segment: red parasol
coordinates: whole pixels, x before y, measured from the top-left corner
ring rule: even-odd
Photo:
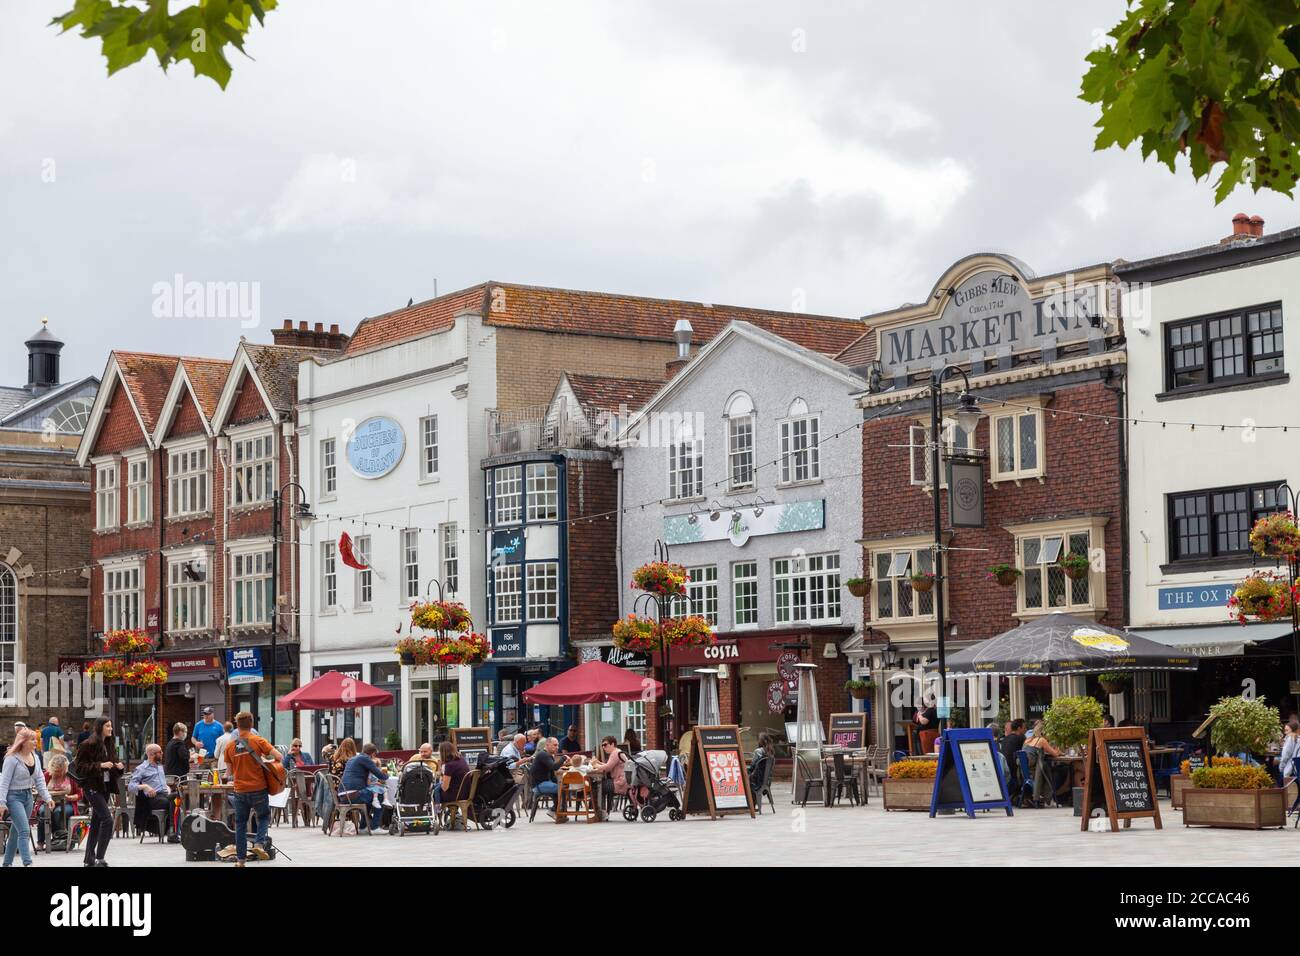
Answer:
[[[294,690],[279,699],[276,705],[276,710],[324,710],[392,705],[393,694],[381,690],[365,682],[336,671],[329,671],[305,685]]]
[[[663,686],[660,682],[600,661],[590,661],[566,671],[525,691],[522,696],[529,703],[552,705],[564,705],[594,703],[609,701],[632,701],[642,699],[652,699],[661,695]]]

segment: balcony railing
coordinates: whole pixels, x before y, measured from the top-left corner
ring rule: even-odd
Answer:
[[[493,456],[522,452],[557,450],[563,448],[598,448],[613,429],[608,414],[593,406],[583,406],[561,401],[551,405],[531,406],[508,410],[488,409],[488,455]]]

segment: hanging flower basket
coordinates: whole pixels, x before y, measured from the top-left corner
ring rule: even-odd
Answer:
[[[126,684],[133,686],[154,686],[166,683],[168,676],[168,669],[163,665],[154,661],[145,661],[128,665],[123,669],[122,678]]]
[[[874,682],[869,680],[851,679],[844,684],[845,688],[852,698],[859,700],[864,700],[868,698],[875,687]]]
[[[1087,556],[1076,552],[1072,552],[1061,556],[1058,563],[1066,575],[1073,580],[1079,580],[1084,578],[1090,573],[1090,562]]]
[[[127,654],[152,653],[154,649],[153,642],[142,630],[136,629],[129,630],[113,630],[106,633],[102,639],[104,651],[110,654]]]
[[[124,662],[117,658],[106,658],[92,661],[85,667],[85,673],[92,676],[100,676],[106,682],[122,681],[125,668]]]
[[[423,642],[427,662],[436,663],[446,666],[461,665],[471,666],[483,663],[487,658],[490,647],[485,635],[474,633],[465,633],[450,637],[426,637]]]
[[[407,637],[399,641],[394,650],[399,657],[401,663],[408,666],[425,664],[429,663],[429,655],[424,638]]]
[[[670,648],[700,646],[711,646],[717,642],[711,624],[701,615],[686,615],[665,620],[660,627],[663,643]]]
[[[988,578],[995,581],[1001,586],[1006,587],[1014,586],[1022,575],[1022,571],[1013,565],[1003,563],[991,566],[988,571]]]
[[[631,587],[655,594],[675,596],[685,595],[686,591],[685,586],[688,579],[688,573],[682,565],[668,562],[651,562],[636,569],[633,573]]]
[[[933,573],[927,572],[923,572],[911,575],[910,580],[913,591],[924,593],[930,592],[934,585],[935,577]]]
[[[1230,615],[1244,626],[1251,617],[1264,622],[1280,620],[1290,616],[1295,596],[1285,580],[1273,572],[1257,571],[1248,576],[1236,589],[1226,604]]]
[[[468,632],[472,626],[470,614],[463,604],[456,602],[432,601],[412,603],[410,610],[412,626],[426,630]]]
[[[1110,672],[1098,674],[1098,682],[1105,692],[1112,695],[1123,693],[1131,682],[1131,676],[1122,672]]]
[[[1249,540],[1252,550],[1262,556],[1295,561],[1300,553],[1300,530],[1292,513],[1288,511],[1265,516],[1257,520],[1250,533]]]
[[[861,578],[850,578],[844,582],[844,585],[851,595],[855,597],[862,598],[867,596],[869,586],[869,582]]]
[[[659,650],[659,636],[656,622],[649,618],[630,615],[615,622],[612,628],[613,639],[616,647],[633,652],[651,652]]]

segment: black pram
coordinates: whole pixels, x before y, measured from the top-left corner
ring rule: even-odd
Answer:
[[[663,778],[651,755],[660,753],[666,762],[667,756],[661,750],[632,754],[626,766],[629,779],[628,802],[623,811],[624,818],[631,823],[639,817],[644,822],[653,822],[659,813],[667,809],[671,820],[679,820],[684,818],[679,799]]]
[[[390,831],[402,836],[408,831],[419,833],[438,832],[438,822],[433,805],[434,775],[431,769],[423,763],[411,762],[404,767],[399,778]]]
[[[479,774],[479,778],[472,805],[470,817],[476,824],[485,829],[490,829],[499,822],[509,829],[518,819],[515,806],[521,787],[515,783],[506,758],[484,754],[479,757],[476,768]]]

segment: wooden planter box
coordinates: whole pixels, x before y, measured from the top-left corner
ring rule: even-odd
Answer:
[[[1187,786],[1181,795],[1184,826],[1198,825],[1225,828],[1257,829],[1286,826],[1286,792],[1280,788],[1269,788],[1254,790],[1199,788]]]
[[[934,779],[898,779],[886,777],[883,782],[883,802],[885,810],[912,810],[929,811],[934,785]]]
[[[1170,777],[1171,803],[1172,809],[1182,809],[1183,805],[1183,791],[1188,788],[1192,788],[1192,780],[1190,775],[1177,774]]]

